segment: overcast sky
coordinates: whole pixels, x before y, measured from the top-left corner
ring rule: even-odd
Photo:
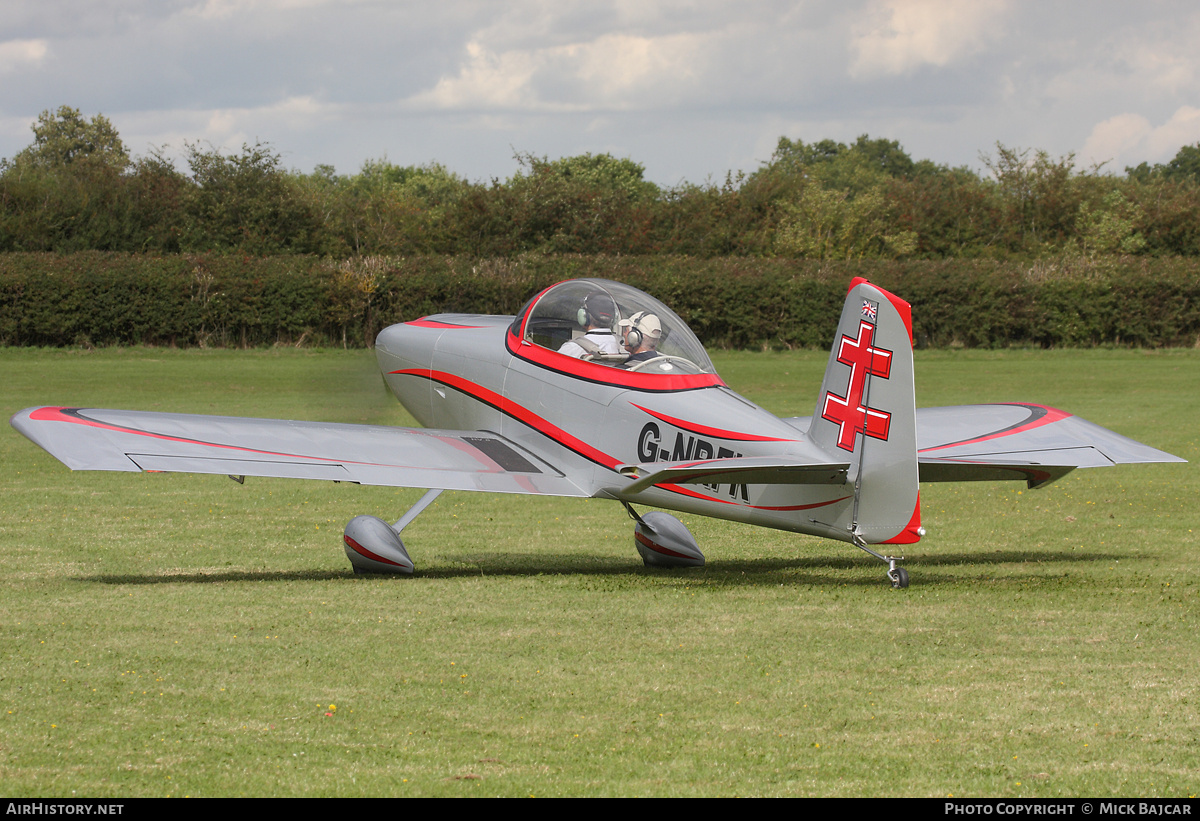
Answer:
[[[898,140],[914,158],[981,169],[980,154],[1004,145],[1077,155],[1080,166],[1106,161],[1115,172],[1140,162],[1166,162],[1184,145],[1200,142],[1200,4],[1183,0],[1061,2],[1014,0],[616,0],[493,0],[5,0],[0,22],[0,157],[10,157],[33,141],[29,127],[40,111],[66,105],[109,117],[134,155],[163,146],[176,157],[187,140],[235,152],[244,142],[267,141],[298,171],[329,163],[342,173],[356,172],[366,159],[386,158],[399,165],[439,162],[471,180],[510,177],[517,168],[514,151],[551,157],[607,152],[643,163],[647,178],[663,185],[723,179],[726,171],[753,170],[769,157],[779,137],[850,142],[862,133]]]

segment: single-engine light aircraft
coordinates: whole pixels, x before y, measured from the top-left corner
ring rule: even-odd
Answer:
[[[1015,479],[1040,488],[1075,469],[1119,464],[1184,461],[1049,406],[1015,403],[915,409],[910,304],[861,278],[851,282],[812,417],[778,418],[727,388],[692,330],[662,302],[628,285],[595,278],[559,282],[532,297],[515,316],[439,314],[387,327],[376,340],[377,360],[388,387],[424,428],[403,428],[67,407],[34,407],[15,414],[11,425],[74,470],[183,472],[314,479],[430,489],[395,525],[374,516],[357,516],[345,527],[344,548],[356,572],[412,573],[414,566],[399,533],[445,489],[611,499],[624,505],[634,521],[634,544],[647,566],[694,566],[705,558],[684,523],[660,509],[638,513],[633,505],[697,514],[849,542],[887,564],[892,586],[907,587],[908,575],[893,552],[922,538],[919,483]]]

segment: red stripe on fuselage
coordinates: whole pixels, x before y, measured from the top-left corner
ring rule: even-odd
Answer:
[[[686,431],[705,436],[733,441],[773,442],[794,441],[799,440],[786,438],[763,436],[719,429],[686,421],[660,413],[634,403],[629,404],[664,422]]]
[[[534,429],[566,448],[604,467],[614,470],[623,462],[593,447],[524,407],[489,389],[451,373],[422,368],[418,369],[400,369],[389,373],[422,377],[444,384],[488,405]]]

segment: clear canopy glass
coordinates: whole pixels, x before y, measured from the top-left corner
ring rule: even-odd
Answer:
[[[596,302],[595,295],[607,294],[618,308],[611,329],[619,342],[622,338],[620,322],[642,312],[642,322],[648,314],[655,316],[661,328],[656,357],[630,363],[625,355],[596,359],[601,363],[649,374],[714,374],[715,370],[701,343],[680,317],[659,300],[631,286],[613,281],[597,279],[580,279],[562,282],[545,290],[526,303],[513,322],[513,333],[534,344],[555,351],[569,341],[584,335],[589,321],[585,308],[585,301]]]

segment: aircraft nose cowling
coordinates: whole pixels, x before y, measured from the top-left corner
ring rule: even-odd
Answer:
[[[356,573],[395,573],[412,575],[414,566],[399,536],[386,521],[373,516],[361,515],[353,519],[347,524],[344,534],[344,546],[346,554],[353,566]]]
[[[683,567],[704,566],[705,559],[694,538],[685,525],[676,517],[661,511],[651,511],[642,515],[641,520],[636,523],[634,528],[635,546],[647,566],[668,567]]]

